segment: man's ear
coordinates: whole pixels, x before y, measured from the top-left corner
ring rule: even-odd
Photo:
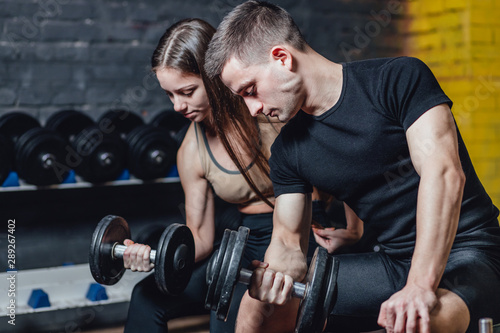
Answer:
[[[283,46],[274,46],[271,50],[271,54],[272,60],[277,61],[279,61],[282,65],[286,66],[289,70],[292,70],[293,66],[293,60],[291,52],[285,47]]]

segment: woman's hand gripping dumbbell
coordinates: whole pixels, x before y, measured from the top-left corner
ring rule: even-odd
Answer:
[[[143,258],[140,269],[155,269],[155,280],[158,288],[164,293],[176,295],[182,292],[187,285],[192,274],[194,263],[194,240],[192,234],[187,226],[174,223],[169,225],[164,231],[158,243],[158,249],[146,251],[150,247],[140,244],[132,244],[130,230],[127,223],[123,218],[109,214],[101,220],[93,233],[89,255],[89,263],[92,275],[96,282],[107,285],[113,285],[119,281],[128,267],[132,268],[131,260],[135,261],[130,254],[137,256],[139,252]],[[140,270],[134,267],[135,272]],[[126,245],[134,246],[130,248]]]

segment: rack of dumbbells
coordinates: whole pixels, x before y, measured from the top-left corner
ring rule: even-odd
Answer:
[[[175,166],[176,153],[190,122],[171,110],[156,113],[148,123],[140,114],[123,110],[112,110],[93,120],[84,111],[62,110],[49,116],[43,124],[35,117],[25,112],[10,112],[0,115],[0,194],[2,218],[6,220],[5,229],[0,232],[1,247],[9,250],[9,255],[0,257],[0,292],[10,297],[2,297],[0,303],[0,332],[55,331],[74,332],[86,328],[113,324],[125,318],[132,288],[146,274],[126,272],[118,285],[105,286],[95,283],[89,268],[89,242],[98,220],[108,214],[126,216],[135,241],[153,245],[159,236],[158,231],[173,223],[184,223],[183,208],[184,197]]]
[[[166,178],[176,177],[175,164],[176,152],[188,127],[189,121],[172,111],[159,112],[147,125],[139,114],[123,110],[112,110],[105,113],[96,122],[84,113],[73,110],[64,110],[55,113],[47,119],[43,128],[36,118],[24,112],[10,112],[0,117],[0,180],[1,190],[18,190],[37,189],[41,186],[58,187],[54,185],[90,186],[112,182],[121,181],[125,180],[124,184],[137,183],[153,180],[160,181]]]

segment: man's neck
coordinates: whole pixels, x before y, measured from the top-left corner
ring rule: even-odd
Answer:
[[[318,116],[330,109],[338,102],[342,91],[342,86],[343,76],[342,65],[333,62],[325,58],[313,50],[308,50],[310,51],[304,54],[300,60],[302,64],[301,68],[303,79],[303,85],[306,92],[306,97],[301,109],[305,112],[314,116]]]

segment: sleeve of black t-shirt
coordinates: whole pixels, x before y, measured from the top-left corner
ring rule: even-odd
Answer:
[[[270,175],[273,185],[274,195],[277,197],[282,194],[289,193],[308,193],[312,192],[312,186],[301,177],[297,172],[297,166],[296,168],[297,158],[293,154],[287,151],[286,147],[289,147],[294,144],[286,134],[290,132],[289,124],[283,128],[280,134],[275,140],[271,148],[271,158],[269,159],[270,171]],[[283,141],[287,141],[287,145],[283,145]]]
[[[380,77],[377,94],[380,109],[396,120],[407,130],[420,116],[433,107],[446,102],[451,107],[452,103],[442,90],[430,69],[421,61],[415,58],[407,57],[399,57],[387,63]],[[294,143],[292,137],[287,136],[287,133],[293,133],[294,126],[300,126],[301,122],[296,119],[301,117],[295,117],[282,131],[272,146],[272,154],[269,162],[271,170],[270,174],[276,197],[285,193],[308,193],[312,191],[312,186],[299,175],[297,165],[298,157],[294,155]]]
[[[395,58],[386,64],[386,68],[382,71],[378,95],[381,108],[390,113],[403,126],[405,131],[422,115],[431,108],[440,104],[447,103],[451,109],[452,104],[451,100],[447,97],[441,88],[436,78],[426,64],[417,58],[407,57]]]

